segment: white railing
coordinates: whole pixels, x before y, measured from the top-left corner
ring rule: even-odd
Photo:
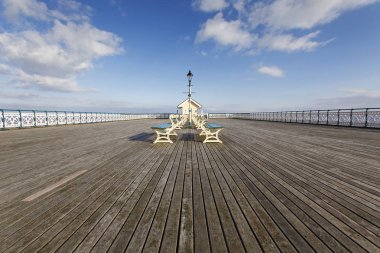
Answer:
[[[208,118],[241,119],[281,122],[292,123],[312,124],[319,125],[341,126],[371,128],[380,128],[380,108],[357,108],[353,109],[343,109],[321,110],[295,111],[269,112],[239,113],[209,113]]]
[[[169,113],[154,113],[138,114],[116,113],[85,112],[57,111],[22,110],[18,110],[0,109],[0,129],[32,127],[65,125],[74,124],[83,124],[130,120],[143,119],[169,118]]]

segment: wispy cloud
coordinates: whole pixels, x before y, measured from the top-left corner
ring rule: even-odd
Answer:
[[[262,66],[257,69],[257,70],[259,73],[275,77],[283,77],[284,75],[284,74],[283,70],[276,66]]]
[[[373,90],[362,88],[343,88],[339,90],[345,93],[349,96],[364,96],[372,98],[380,98],[380,90]]]
[[[94,60],[103,57],[110,56],[122,53],[121,40],[117,35],[97,28],[90,23],[90,15],[91,9],[75,1],[60,1],[60,10],[49,9],[45,3],[35,0],[4,0],[2,4],[4,9],[3,15],[10,24],[6,32],[0,32],[0,73],[12,79],[14,86],[27,88],[34,87],[41,89],[70,92],[92,90],[81,87],[76,80],[78,75],[92,68]],[[42,30],[33,26],[35,21],[41,22],[46,29]],[[64,11],[69,9],[69,15]]]
[[[227,7],[228,5],[227,1],[225,0],[196,0],[193,2],[193,6],[202,11],[207,12],[219,11]]]
[[[234,49],[245,49],[248,54],[262,50],[281,51],[287,52],[302,51],[311,51],[323,46],[332,41],[334,38],[324,41],[316,40],[321,30],[320,26],[331,22],[347,11],[353,10],[380,1],[378,0],[321,0],[317,1],[311,0],[302,0],[298,1],[290,0],[262,1],[236,0],[231,0],[229,4],[225,4],[224,7],[219,9],[219,13],[205,22],[198,31],[197,42],[203,42],[209,40],[213,40],[218,44],[224,46],[233,46]],[[232,9],[239,13],[237,17],[227,19],[223,17],[222,12],[231,13]],[[319,30],[312,30],[316,28],[317,26]],[[227,17],[234,17],[232,14]],[[240,38],[244,38],[241,42]]]
[[[336,108],[357,108],[376,107],[380,107],[380,90],[376,90],[363,88],[342,88],[338,90],[342,93],[336,96],[326,97],[317,99],[315,102],[317,108],[323,108],[327,109]]]

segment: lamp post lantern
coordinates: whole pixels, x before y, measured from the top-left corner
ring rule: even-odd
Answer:
[[[189,82],[188,85],[188,105],[189,121],[189,126],[191,129],[192,125],[192,118],[191,101],[191,85],[192,87],[191,83],[193,75],[191,71],[190,69],[187,75],[188,81]]]

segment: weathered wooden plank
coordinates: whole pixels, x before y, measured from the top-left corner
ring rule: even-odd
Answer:
[[[205,211],[205,207],[203,195],[203,188],[201,183],[200,172],[200,165],[198,160],[198,156],[196,146],[201,144],[196,142],[192,144],[191,154],[191,159],[193,174],[193,201],[194,223],[194,252],[206,252],[204,253],[210,252],[210,245],[208,232],[207,220]]]
[[[177,178],[178,170],[179,166],[184,143],[182,140],[178,149],[176,159],[174,162],[166,187],[154,218],[153,223],[151,227],[144,246],[144,251],[149,252],[158,252],[160,248],[161,243],[169,210],[174,190],[175,183]]]
[[[189,131],[188,134],[190,135],[187,143],[185,171],[184,176],[184,182],[182,200],[181,213],[180,226],[178,248],[178,252],[185,252],[189,253],[194,252],[194,239],[193,206],[193,184],[192,179],[193,175],[192,158],[193,135],[190,131]]]
[[[104,252],[108,251],[149,252],[229,252],[256,252],[335,251],[376,252],[380,250],[380,136],[378,131],[239,120],[214,120],[225,127],[222,134],[223,144],[203,144],[195,138],[196,130],[181,130],[174,145],[151,145],[154,138],[149,126],[159,123],[158,119],[101,124],[0,131],[0,251],[12,252],[19,251]],[[28,203],[21,200],[59,181],[66,176],[81,170],[88,171]]]
[[[178,245],[178,236],[180,229],[181,216],[182,202],[183,189],[185,177],[186,157],[188,141],[190,138],[189,134],[186,134],[182,137],[185,142],[181,155],[181,159],[179,165],[179,169],[170,207],[166,223],[165,228],[160,247],[160,252],[176,252]]]

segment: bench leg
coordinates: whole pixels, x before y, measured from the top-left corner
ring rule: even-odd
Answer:
[[[219,129],[214,132],[211,130],[210,130],[205,133],[206,137],[204,141],[202,142],[205,143],[223,143],[219,138],[219,132],[223,129]]]
[[[170,134],[166,132],[163,132],[155,130],[155,131],[157,135],[156,140],[152,143],[173,143],[170,138]]]

